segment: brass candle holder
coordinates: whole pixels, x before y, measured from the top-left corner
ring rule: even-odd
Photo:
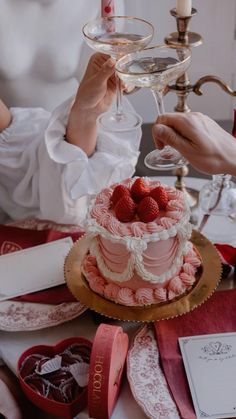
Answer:
[[[175,106],[174,110],[178,112],[190,112],[191,110],[187,103],[188,96],[192,91],[199,96],[203,95],[201,88],[205,83],[214,82],[223,89],[223,91],[232,96],[236,96],[236,91],[234,91],[219,77],[212,75],[206,75],[202,77],[193,84],[191,84],[187,71],[182,76],[177,79],[175,84],[167,86],[165,93],[173,92],[177,95],[178,99],[177,105]],[[168,35],[165,39],[165,44],[175,46],[185,46],[189,48],[197,47],[203,43],[202,37],[197,33],[188,31],[189,29],[191,18],[197,14],[197,10],[193,8],[190,16],[183,17],[178,15],[175,8],[170,10],[171,15],[176,19],[177,31]],[[189,170],[185,165],[183,168],[174,169],[173,174],[177,176],[177,180],[175,184],[176,188],[182,190],[186,194],[190,207],[196,206],[198,199],[198,191],[186,187],[182,178],[188,174]]]

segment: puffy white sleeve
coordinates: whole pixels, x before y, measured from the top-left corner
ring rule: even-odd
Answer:
[[[40,149],[39,159],[41,163],[39,181],[39,190],[40,208],[42,217],[59,222],[72,223],[76,222],[81,224],[85,217],[90,198],[104,187],[133,175],[139,154],[139,148],[141,137],[141,127],[134,130],[120,133],[107,132],[100,130],[98,134],[96,150],[92,156],[88,158],[84,151],[78,147],[70,144],[64,140],[64,135],[72,100],[72,98],[58,107],[53,113],[51,117],[47,128],[45,132],[45,137]],[[125,99],[125,107],[129,108],[131,105]],[[51,195],[56,195],[53,199]]]
[[[82,149],[67,142],[64,138],[70,107],[73,99],[69,99],[55,110],[52,114],[40,108],[12,108],[12,122],[9,127],[0,134],[0,222],[4,222],[7,217],[14,220],[32,217],[51,220],[60,223],[83,223],[91,196],[101,190],[103,187],[131,176],[134,172],[138,157],[141,132],[140,128],[133,131],[119,134],[100,132],[98,134],[96,151],[89,159]]]
[[[70,108],[72,103],[72,98],[61,105],[51,114],[40,108],[11,108],[13,119],[9,127],[0,134],[0,222],[4,222],[6,217],[14,220],[32,217],[50,220],[60,223],[71,224],[83,224],[91,195],[95,194],[108,185],[133,175],[139,154],[139,147],[141,136],[141,127],[123,134],[98,132],[97,146],[93,156],[89,157],[79,147],[69,144],[64,138]]]

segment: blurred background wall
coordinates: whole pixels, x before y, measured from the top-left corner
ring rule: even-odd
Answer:
[[[236,89],[236,52],[235,48],[236,26],[236,0],[193,0],[192,4],[198,11],[197,15],[192,18],[190,25],[190,31],[197,32],[203,37],[203,44],[192,49],[192,61],[189,73],[191,83],[195,83],[202,76],[208,74],[216,75],[220,77],[234,89]],[[126,8],[126,13],[135,16],[141,17],[150,21],[155,26],[155,36],[151,44],[159,44],[163,43],[165,36],[172,32],[176,32],[176,21],[170,14],[170,9],[176,5],[174,0],[126,0],[125,4]],[[217,120],[232,120],[232,110],[236,105],[236,98],[232,98],[220,89],[217,85],[210,83],[203,86],[203,96],[196,96],[193,92],[189,96],[188,103],[192,111],[200,111]],[[154,100],[150,91],[144,89],[130,96],[130,99],[137,111],[143,118],[145,123],[151,122],[156,119],[156,114]],[[165,98],[165,105],[166,111],[173,111],[177,101],[175,94],[169,93]]]

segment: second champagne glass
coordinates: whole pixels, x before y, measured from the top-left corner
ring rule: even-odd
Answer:
[[[178,78],[186,71],[190,64],[191,56],[191,52],[189,48],[185,47],[175,47],[163,45],[147,48],[138,52],[129,54],[117,61],[116,70],[118,75],[124,83],[132,84],[137,87],[143,87],[150,88],[154,96],[157,107],[157,112],[159,116],[164,113],[163,96],[165,90],[168,84],[172,82]],[[145,159],[146,166],[154,170],[171,170],[175,168],[184,166],[187,163],[183,156],[176,150],[169,146],[165,146],[162,150],[155,150],[148,154]]]
[[[234,229],[236,218],[236,184],[231,180],[232,176],[228,174],[216,174],[218,175],[213,175],[212,180],[206,183],[201,190],[199,196],[199,210],[200,216],[198,228],[200,232],[202,232],[214,242],[223,243],[225,242],[235,246],[235,238]],[[234,112],[234,117],[232,134],[236,139],[236,109]],[[220,226],[220,228],[216,228],[216,226]]]
[[[154,28],[149,22],[139,18],[124,16],[114,16],[108,17],[99,18],[87,23],[83,28],[83,34],[88,45],[95,50],[109,55],[116,60],[126,54],[140,50],[149,44],[153,36]],[[123,112],[122,101],[122,92],[120,86],[120,81],[117,77],[117,91],[116,108],[115,112],[108,112],[102,115],[99,119],[99,121],[104,128],[114,131],[125,131],[139,126],[142,121],[140,116],[131,112]]]

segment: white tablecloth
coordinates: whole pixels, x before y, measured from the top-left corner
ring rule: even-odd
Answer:
[[[97,326],[94,322],[91,312],[88,311],[76,319],[55,327],[31,332],[0,332],[0,355],[5,364],[15,373],[16,369],[17,361],[21,353],[26,349],[37,344],[53,344],[65,338],[73,336],[83,336],[92,340],[96,330]],[[111,419],[145,419],[146,416],[137,404],[132,395],[127,381],[125,381]],[[185,180],[186,186],[199,190],[206,183],[206,179],[185,178]],[[121,322],[113,322],[116,324],[120,324],[129,334],[131,336],[140,324]],[[173,185],[175,181],[175,177],[157,177],[165,184]],[[76,417],[80,419],[88,419],[87,409]],[[235,222],[233,227],[236,227]]]

